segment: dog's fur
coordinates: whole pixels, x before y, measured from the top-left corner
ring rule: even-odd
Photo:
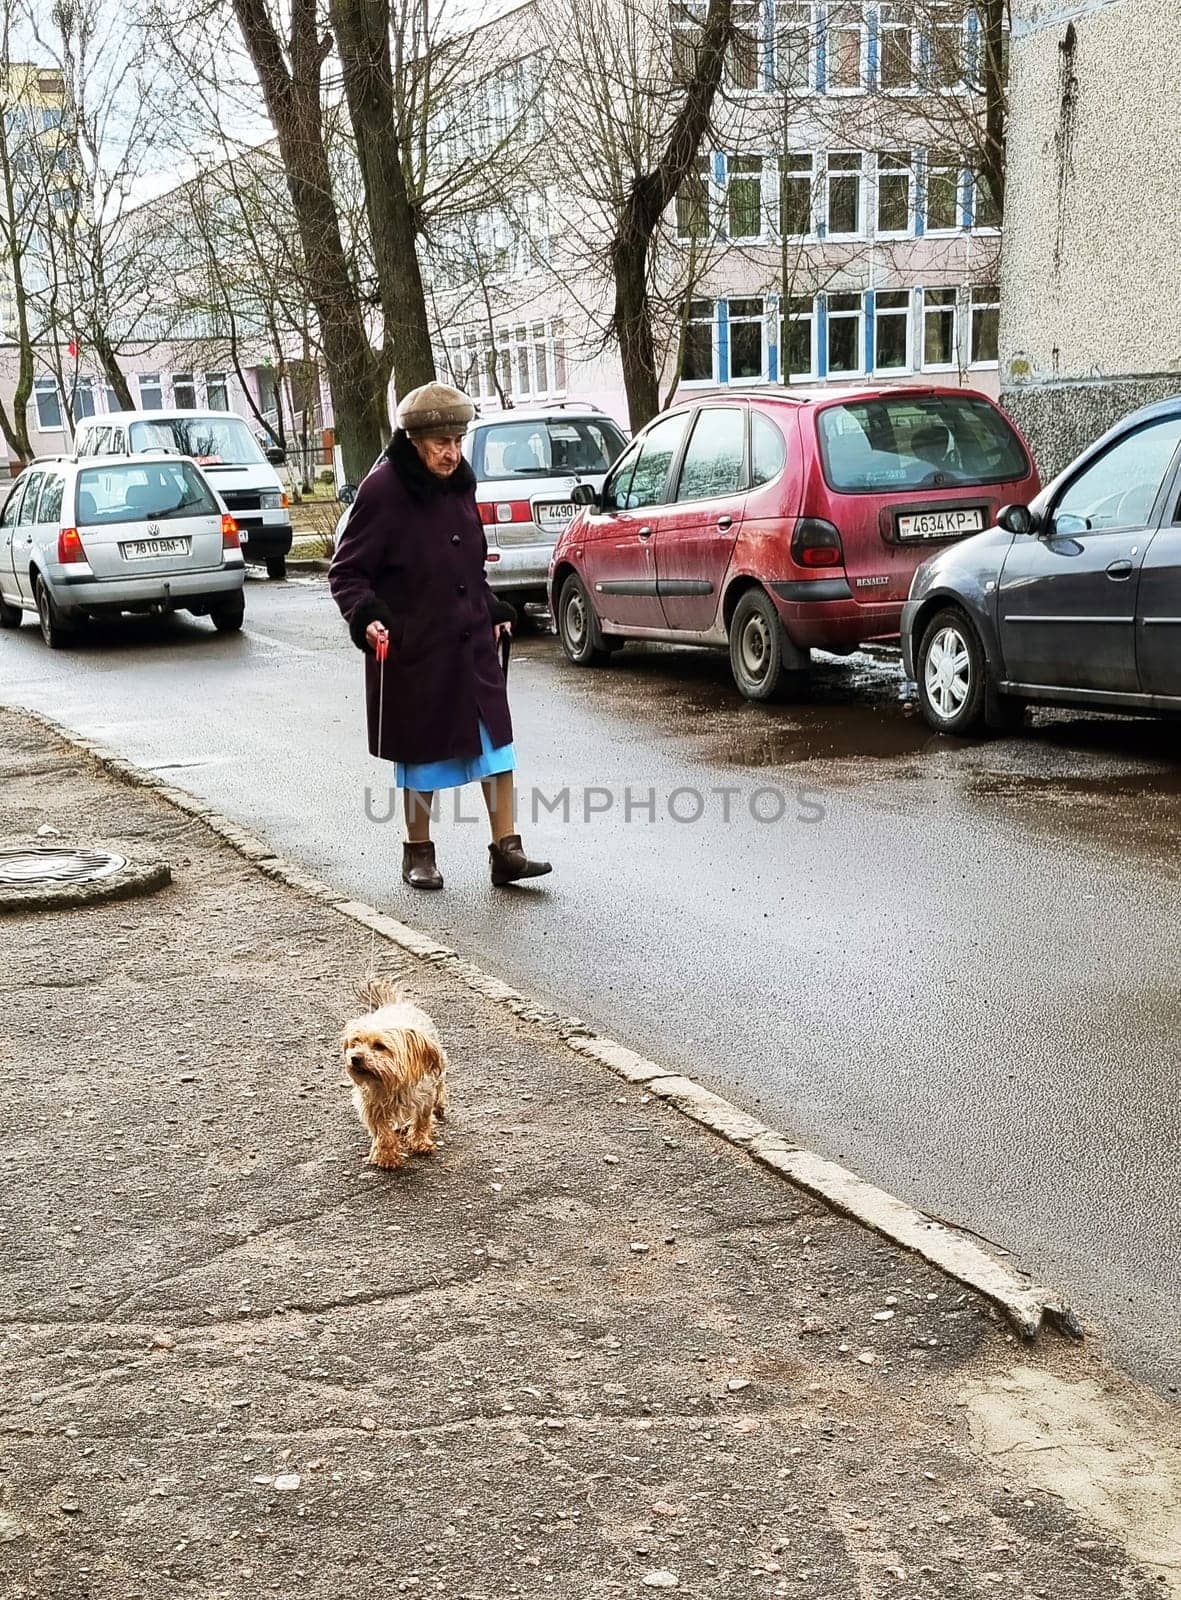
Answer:
[[[431,1018],[409,1000],[389,980],[371,979],[360,989],[359,1000],[370,1009],[347,1025],[341,1038],[344,1069],[354,1084],[352,1100],[362,1123],[372,1138],[368,1161],[375,1166],[394,1170],[402,1165],[407,1153],[429,1155],[434,1149],[434,1117],[445,1118],[447,1058]]]

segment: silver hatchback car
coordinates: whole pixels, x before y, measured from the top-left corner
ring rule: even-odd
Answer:
[[[32,463],[18,478],[0,516],[0,627],[17,628],[26,612],[36,614],[45,642],[54,649],[68,644],[83,618],[132,612],[161,613],[179,609],[210,617],[219,632],[237,632],[244,620],[244,564],[236,523],[197,466],[185,457],[163,455],[143,457],[48,458]]]

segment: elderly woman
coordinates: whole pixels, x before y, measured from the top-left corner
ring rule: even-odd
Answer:
[[[403,789],[407,836],[403,854],[403,880],[415,889],[443,888],[429,831],[434,791],[481,781],[492,829],[491,881],[498,886],[550,873],[550,863],[530,860],[514,827],[512,727],[496,641],[514,613],[494,598],[485,578],[486,543],[475,497],[475,478],[460,449],[475,409],[466,394],[436,382],[410,392],[397,408],[397,428],[383,457],[361,484],[331,565],[328,583],[356,644],[365,653],[369,751],[397,764],[396,783]],[[380,663],[377,649],[384,642],[389,656]]]

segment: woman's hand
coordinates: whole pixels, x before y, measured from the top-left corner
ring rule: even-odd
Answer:
[[[510,623],[506,622],[494,624],[494,640],[498,644],[503,637],[512,637],[512,628]]]
[[[368,625],[365,636],[368,644],[376,655],[380,641],[384,638],[388,643],[388,631],[382,623],[375,620]]]

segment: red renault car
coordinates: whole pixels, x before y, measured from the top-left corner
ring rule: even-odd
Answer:
[[[564,651],[576,665],[594,665],[632,638],[728,648],[735,682],[749,700],[769,700],[808,666],[812,648],[846,655],[866,641],[895,638],[915,570],[934,549],[992,525],[1002,503],[1027,503],[1040,487],[1026,444],[1002,410],[984,395],[967,389],[897,386],[835,394],[790,390],[706,394],[680,404],[651,422],[616,461],[599,492],[583,484],[571,496],[581,509],[557,541],[550,569],[550,597]]]

